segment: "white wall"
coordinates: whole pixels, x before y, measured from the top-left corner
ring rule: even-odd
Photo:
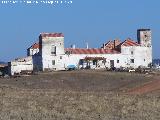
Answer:
[[[149,65],[152,61],[152,47],[135,46],[134,46],[122,46],[121,49],[121,54],[125,56],[126,57],[126,61],[129,65],[130,66],[136,68],[140,66],[147,67],[148,67],[148,63]],[[134,59],[134,63],[130,63],[130,59]],[[131,54],[131,51],[133,51],[133,54]]]
[[[28,52],[29,52],[28,55],[29,56],[34,55],[39,52],[39,48],[36,49],[30,48]]]
[[[11,75],[14,75],[15,73],[19,73],[23,70],[31,70],[32,72],[33,68],[32,58],[33,57],[29,56],[25,58],[21,58],[10,62],[9,68],[10,70],[9,71]]]
[[[85,59],[85,57],[104,57],[106,59],[106,63],[104,64],[101,59],[98,64],[99,64],[101,68],[105,68],[106,67],[110,68],[110,60],[114,60],[114,66],[118,68],[122,66],[125,66],[124,60],[125,58],[123,55],[119,54],[71,54],[69,55],[63,55],[63,59],[61,61],[61,69],[64,65],[65,69],[68,65],[74,65],[78,67],[82,67],[83,66],[79,66],[79,63],[80,59]],[[93,68],[96,66],[91,65],[92,68],[93,66]],[[119,60],[119,63],[117,63],[117,60]],[[58,65],[55,67],[59,67],[59,65]],[[58,60],[58,57],[57,58]]]
[[[64,37],[44,37],[46,38],[42,38],[42,62],[43,70],[46,69],[55,69],[55,68],[59,69],[62,68],[60,69],[64,68],[64,64],[62,64],[62,59],[60,59],[60,56],[63,56],[65,54],[64,51]],[[52,46],[55,46],[56,48],[56,54],[52,54],[51,52],[52,50]],[[56,65],[53,65],[52,62],[54,59],[56,63]]]

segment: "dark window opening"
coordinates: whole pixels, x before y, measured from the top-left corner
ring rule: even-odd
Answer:
[[[52,60],[52,65],[55,65],[55,60]]]
[[[132,56],[133,55],[133,51],[131,51]]]
[[[83,65],[84,62],[83,59],[80,59],[79,64],[82,65]]]
[[[72,54],[72,51],[67,51],[64,53],[68,55]]]
[[[119,60],[117,60],[117,63],[119,63]]]
[[[51,54],[56,54],[56,46],[52,46],[51,49]]]
[[[147,36],[148,35],[144,35],[146,39]]]
[[[134,63],[134,59],[131,59],[130,62],[133,63]]]
[[[93,60],[93,65],[97,65],[97,60]]]

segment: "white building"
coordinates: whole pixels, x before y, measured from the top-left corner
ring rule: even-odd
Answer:
[[[39,53],[39,43],[34,43],[32,46],[27,49],[27,56],[31,56],[36,54]]]
[[[42,60],[41,65],[43,71],[48,70],[60,70],[64,69],[64,64],[65,60],[64,58],[65,54],[64,47],[64,37],[62,33],[41,33],[39,37],[40,50],[41,62]]]
[[[149,29],[140,29],[138,30],[137,31],[137,38],[138,38],[137,42],[134,41],[130,39],[124,40],[126,41],[121,42],[118,40],[110,41],[106,43],[104,43],[102,47],[97,49],[98,48],[78,48],[72,47],[74,48],[64,48],[64,35],[61,33],[41,33],[39,37],[39,42],[38,47],[40,48],[35,47],[31,47],[27,50],[30,51],[28,55],[32,55],[33,70],[39,70],[43,71],[54,70],[64,70],[68,68],[70,66],[75,66],[80,69],[81,68],[92,68],[90,69],[109,68],[114,67],[118,68],[123,67],[127,67],[138,68],[139,66],[148,67],[152,62],[152,53],[151,34],[151,30]],[[39,52],[31,52],[34,51],[38,51],[39,48]],[[11,67],[12,69],[12,65],[11,63]]]
[[[8,63],[9,71],[9,73],[10,75],[19,74],[23,71],[33,71],[33,65],[32,56],[27,56],[29,57],[22,58],[18,58]]]

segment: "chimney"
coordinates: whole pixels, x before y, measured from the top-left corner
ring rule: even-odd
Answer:
[[[86,48],[88,49],[89,48],[88,43],[87,41],[86,43]]]
[[[72,46],[71,44],[71,48],[75,49],[75,44],[73,44]]]
[[[103,47],[101,48],[105,49],[105,43],[103,43]]]
[[[115,48],[120,44],[120,40],[119,39],[115,39],[117,40],[114,40],[114,48]]]

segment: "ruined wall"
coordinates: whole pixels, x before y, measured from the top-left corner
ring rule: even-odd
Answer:
[[[114,42],[112,41],[108,42],[110,43],[104,44],[103,50],[104,49],[114,49]]]
[[[141,51],[143,51],[142,55],[146,57],[145,58],[148,63],[152,63],[152,33],[150,29],[138,29],[137,32],[137,37],[138,43],[142,46],[140,47],[144,50]]]
[[[29,56],[28,57],[16,59],[16,60],[10,62],[9,65],[9,74],[11,75],[15,75],[13,74],[19,73],[24,70],[28,70],[33,71],[33,63],[32,58],[33,57]]]
[[[151,30],[149,29],[138,29],[137,32],[137,39],[139,44],[141,44],[141,46],[146,47],[151,47],[152,45],[152,40],[151,42],[152,37],[151,34]]]
[[[118,45],[121,43],[119,39],[117,39],[113,41],[109,41],[108,43],[102,45],[104,46],[101,48],[106,49],[113,49],[111,50],[116,49],[117,50],[118,49],[119,51]]]

